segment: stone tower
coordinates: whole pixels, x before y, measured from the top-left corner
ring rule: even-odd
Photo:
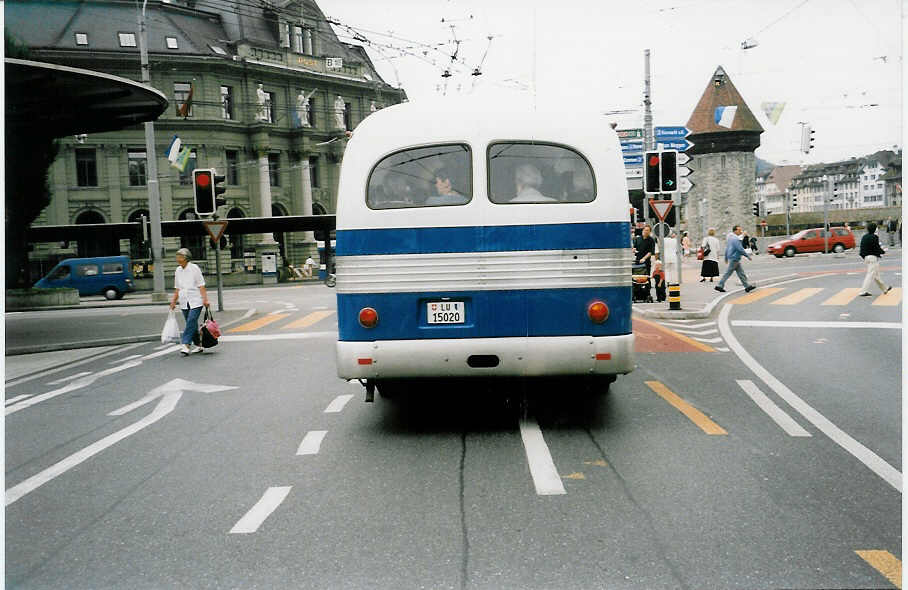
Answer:
[[[752,215],[752,205],[755,199],[755,181],[756,163],[754,151],[760,144],[760,137],[763,129],[720,65],[713,75],[687,123],[690,134],[687,138],[695,144],[687,152],[692,158],[688,165],[693,171],[691,179],[695,185],[687,195],[686,213],[687,225],[694,244],[698,244],[706,234],[707,227],[716,227],[716,236],[722,239],[731,229],[734,224],[741,224],[749,235],[754,235],[757,218]]]

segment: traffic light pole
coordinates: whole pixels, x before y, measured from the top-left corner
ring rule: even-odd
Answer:
[[[152,302],[167,302],[167,296],[164,289],[163,248],[161,226],[161,209],[155,144],[154,125],[152,121],[144,122],[146,149],[146,160],[148,168],[148,196],[151,231],[151,249],[153,269],[153,285]],[[141,73],[143,83],[147,85],[150,81],[146,28],[145,23],[145,8],[147,0],[144,0],[139,16]]]
[[[215,240],[216,259],[217,294],[218,296],[218,312],[222,312],[224,308],[223,305],[223,289],[221,269],[221,258],[220,239]],[[217,220],[217,214],[215,213],[212,217],[213,220]]]

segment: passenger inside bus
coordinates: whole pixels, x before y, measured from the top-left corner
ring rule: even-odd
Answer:
[[[453,166],[443,166],[434,173],[436,194],[428,197],[425,201],[425,206],[444,205],[454,205],[466,203],[470,199],[458,192],[455,188],[463,185],[462,176]]]
[[[539,189],[542,185],[543,179],[542,175],[537,167],[527,162],[516,167],[514,175],[516,194],[509,202],[516,203],[557,202],[557,199],[542,194]]]

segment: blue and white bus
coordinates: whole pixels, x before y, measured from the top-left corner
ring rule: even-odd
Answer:
[[[563,112],[490,112],[479,104],[404,103],[372,114],[357,127],[346,148],[339,183],[336,237],[337,302],[339,335],[335,353],[339,378],[358,379],[366,386],[368,401],[376,387],[381,394],[393,394],[413,380],[425,378],[591,376],[605,389],[618,376],[634,369],[634,339],[631,322],[631,252],[627,189],[619,139],[601,115],[577,120]]]

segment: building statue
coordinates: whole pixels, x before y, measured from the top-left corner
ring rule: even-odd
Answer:
[[[341,95],[337,95],[334,105],[335,117],[335,128],[340,129],[346,129],[345,120],[345,113],[346,109],[344,100]]]
[[[268,121],[268,115],[266,105],[267,95],[263,88],[263,84],[259,83],[257,89],[257,104],[258,104],[256,116],[256,120],[261,121]]]
[[[298,127],[310,127],[309,117],[310,119],[310,98],[316,91],[314,88],[309,94],[305,94],[305,90],[301,90],[297,98],[297,106],[296,113],[298,120]]]
[[[370,101],[370,113],[373,113],[377,111],[378,109],[376,105],[374,100]]]

